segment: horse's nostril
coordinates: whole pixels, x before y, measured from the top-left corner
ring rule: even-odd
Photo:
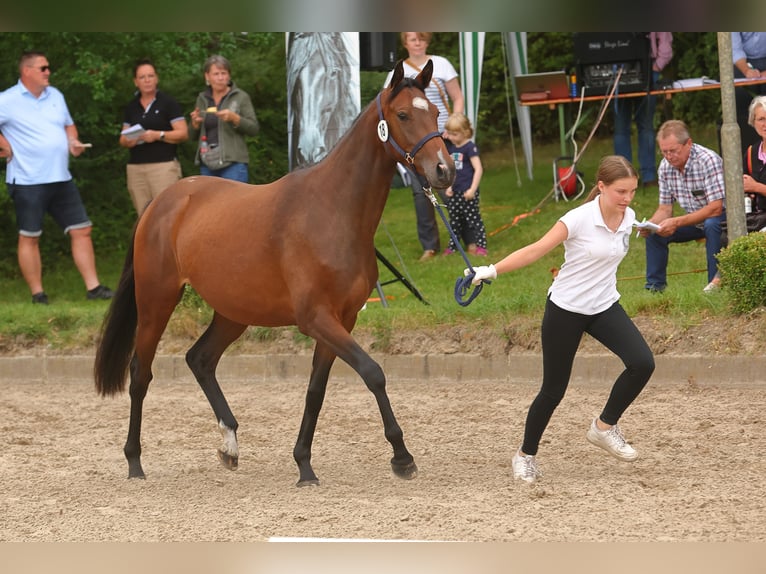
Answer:
[[[437,166],[437,175],[441,180],[445,180],[450,178],[450,170],[448,166],[440,162]]]

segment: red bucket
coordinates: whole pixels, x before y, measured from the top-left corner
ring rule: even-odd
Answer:
[[[577,186],[578,186],[576,169],[572,166],[567,167],[558,167],[557,170],[559,187],[560,187],[567,197],[572,197],[577,191]]]

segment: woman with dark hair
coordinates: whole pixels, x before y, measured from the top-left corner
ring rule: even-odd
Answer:
[[[194,109],[191,113],[191,138],[199,141],[198,153],[195,160],[200,166],[201,175],[216,176],[248,183],[249,179],[248,169],[249,157],[245,136],[255,136],[259,130],[259,124],[249,95],[234,84],[231,79],[231,67],[229,61],[221,55],[212,55],[206,61],[203,69],[207,88],[198,95]]]
[[[146,58],[138,61],[134,67],[133,80],[136,90],[135,96],[125,108],[123,119],[123,129],[118,142],[129,150],[129,160],[126,168],[128,190],[137,213],[141,214],[148,203],[167,187],[182,178],[182,171],[177,156],[177,144],[188,140],[188,127],[181,107],[173,97],[158,89],[159,78],[154,65],[150,59]]]
[[[512,458],[513,476],[532,484],[540,475],[536,461],[539,443],[553,413],[563,397],[567,388],[576,352],[583,335],[587,333],[604,345],[621,359],[626,367],[616,380],[601,414],[593,420],[586,434],[587,440],[622,461],[635,461],[639,455],[625,439],[617,423],[647,383],[655,367],[653,355],[646,342],[619,302],[620,295],[616,288],[616,270],[627,252],[636,213],[628,206],[634,197],[639,176],[630,162],[621,156],[611,155],[601,159],[597,175],[597,182],[584,204],[565,213],[542,238],[513,252],[495,264],[475,268],[474,284],[526,266],[538,260],[560,244],[564,244],[564,262],[549,289],[542,325],[543,379],[541,389],[529,408],[523,442]]]

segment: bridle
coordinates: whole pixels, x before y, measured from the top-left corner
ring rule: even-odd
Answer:
[[[390,135],[388,129],[388,123],[383,114],[381,100],[381,91],[376,98],[376,102],[378,113],[378,118],[377,131],[378,137],[384,145],[390,145],[407,163],[406,167],[417,176],[421,183],[425,182],[424,188],[427,187],[427,180],[419,174],[413,169],[414,163],[414,157],[427,142],[435,137],[439,137],[442,135],[437,131],[431,132],[422,137],[415,145],[411,151],[405,151]]]

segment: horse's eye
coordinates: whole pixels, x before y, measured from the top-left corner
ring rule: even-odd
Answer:
[[[408,114],[406,112],[402,111],[401,111],[397,113],[398,119],[402,121],[407,121],[409,118]]]

